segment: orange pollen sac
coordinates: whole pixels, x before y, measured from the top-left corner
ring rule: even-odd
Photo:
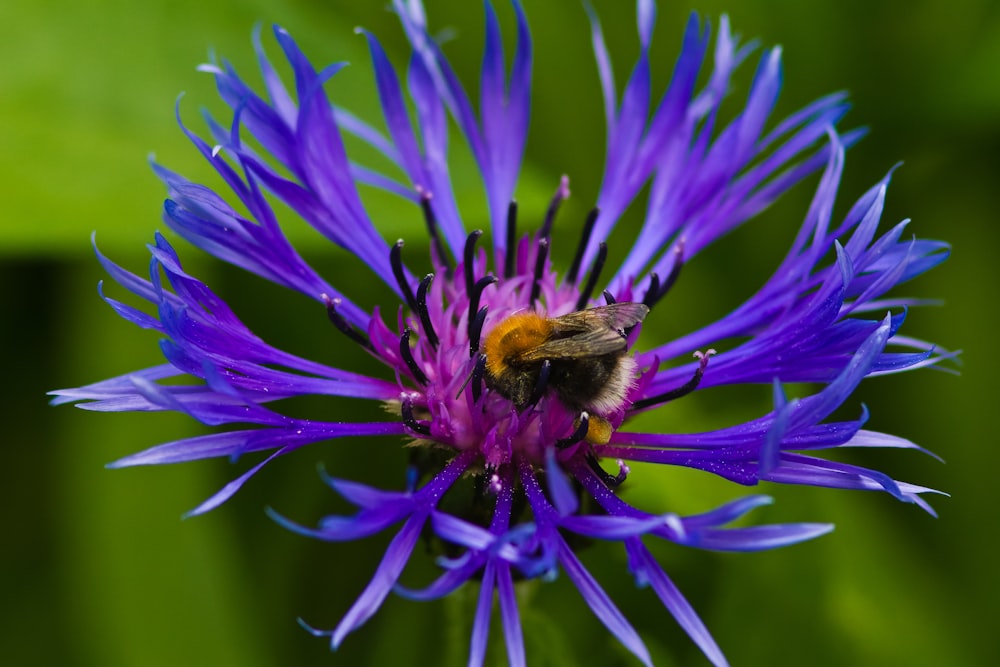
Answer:
[[[613,428],[610,422],[603,418],[595,415],[589,415],[587,432],[583,439],[590,444],[599,445],[603,445],[609,442],[613,432]],[[574,423],[575,428],[579,427],[579,418]]]
[[[553,327],[550,320],[534,312],[525,312],[512,315],[498,324],[486,338],[483,348],[487,361],[487,371],[495,377],[501,376],[508,368],[508,359],[540,345],[550,337]]]

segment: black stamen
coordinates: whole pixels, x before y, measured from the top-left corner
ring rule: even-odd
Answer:
[[[529,305],[533,307],[540,294],[541,286],[541,281],[548,255],[549,245],[549,240],[544,238],[538,241],[537,255],[529,301]]]
[[[417,310],[421,324],[423,333],[432,348],[437,349],[439,343],[439,339],[431,321],[427,305],[427,294],[429,286],[434,278],[434,273],[429,273],[420,283],[416,294]]]
[[[583,257],[587,248],[600,211],[596,206],[588,214],[582,231],[581,238],[576,254],[571,264],[566,276],[566,282],[574,284],[577,280]]]
[[[472,329],[475,318],[479,311],[479,306],[482,293],[485,288],[498,281],[496,277],[492,276],[486,276],[477,281],[469,293],[468,328],[468,332],[471,344],[472,334]]]
[[[396,279],[402,293],[403,298],[412,312],[417,312],[418,308],[416,302],[412,289],[406,279],[403,265],[401,257],[401,251],[404,243],[400,238],[390,251],[390,262],[393,274]]]
[[[455,396],[456,400],[460,398],[465,389],[471,382],[476,381],[472,389],[474,402],[478,402],[482,392],[482,382],[485,371],[486,355],[479,355],[479,357]]]
[[[476,315],[471,321],[468,328],[468,333],[470,348],[470,358],[476,355],[479,349],[481,339],[482,329],[489,308],[485,306],[480,308]]]
[[[536,382],[531,395],[528,401],[524,406],[519,408],[522,411],[529,409],[537,404],[541,399],[547,387],[549,378],[551,371],[551,361],[547,359],[542,362]]]
[[[603,295],[605,299],[607,305],[610,305],[616,303],[616,299],[612,293],[608,290],[604,290]]]
[[[620,471],[618,475],[614,476],[607,472],[601,467],[599,462],[592,452],[587,452],[586,459],[588,465],[595,474],[611,489],[618,488],[628,475],[624,469]]]
[[[432,197],[431,193],[425,190],[419,189],[421,197],[421,206],[432,242],[438,263],[444,268],[447,277],[452,276],[452,268],[449,263],[445,249],[436,220],[431,203]]]
[[[337,329],[349,338],[368,350],[374,352],[374,348],[370,341],[366,336],[356,329],[339,313],[336,311],[337,301],[324,294],[323,297],[326,307],[328,317]]]
[[[420,435],[427,436],[432,435],[428,424],[416,420],[413,414],[412,403],[410,397],[405,397],[401,404],[401,412],[404,425],[412,431]]]
[[[555,446],[559,449],[564,449],[573,445],[584,439],[588,431],[589,425],[589,415],[585,410],[580,415],[578,426],[570,436],[557,440]]]
[[[650,283],[642,302],[646,306],[651,308],[653,304],[655,304],[658,299],[658,293],[660,290],[660,283],[658,274],[656,272],[652,272],[649,277],[650,279]]]
[[[475,280],[474,268],[475,250],[475,246],[478,240],[484,233],[480,230],[475,230],[469,234],[466,240],[463,256],[464,260],[464,273],[467,293],[471,293]]]
[[[538,238],[549,238],[554,221],[562,202],[569,196],[568,185],[568,178],[564,175],[547,209],[543,224],[538,233]]]
[[[656,289],[651,298],[652,286],[644,299],[643,303],[651,308],[665,296],[676,282],[683,266],[683,241],[679,241],[673,248],[674,257],[674,261],[669,274],[663,284]]]
[[[507,215],[506,246],[504,262],[504,276],[507,278],[513,277],[515,271],[516,249],[516,227],[518,206],[516,201],[514,199],[509,203]]]
[[[414,358],[409,344],[412,331],[408,327],[403,333],[400,338],[399,352],[403,360],[409,369],[414,380],[421,385],[427,385],[428,379],[416,362]]]
[[[482,395],[483,387],[483,380],[485,372],[486,362],[486,355],[479,355],[472,373],[471,378],[472,385],[471,389],[474,403],[478,403]]]
[[[655,396],[638,400],[633,403],[630,409],[634,411],[641,410],[654,405],[665,403],[672,401],[687,395],[694,391],[699,385],[708,364],[709,357],[716,352],[713,349],[703,354],[697,353],[699,360],[699,365],[690,380],[682,386]]]
[[[580,295],[576,304],[575,310],[579,311],[584,309],[589,301],[606,260],[608,251],[606,242],[601,242],[599,246],[598,252],[584,288],[581,290]]]

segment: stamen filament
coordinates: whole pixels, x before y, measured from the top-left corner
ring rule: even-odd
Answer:
[[[594,207],[588,214],[581,234],[581,238],[575,255],[566,276],[566,282],[572,284],[576,283],[581,266],[582,260],[587,248],[601,209]]]
[[[468,332],[471,346],[473,324],[480,308],[480,301],[483,290],[490,285],[497,282],[497,278],[491,275],[484,277],[477,281],[469,293],[468,328]],[[482,324],[480,322],[480,334]],[[478,350],[478,341],[476,347]],[[478,333],[476,337],[478,339]]]
[[[673,247],[674,261],[669,274],[661,287],[657,282],[655,290],[652,281],[649,289],[642,302],[651,309],[657,303],[667,294],[675,283],[679,276],[684,263],[683,258],[684,243],[682,239]],[[654,272],[651,277],[656,275]]]
[[[390,263],[393,274],[400,288],[404,300],[412,312],[417,312],[418,308],[416,302],[413,292],[406,278],[401,256],[401,251],[404,245],[403,239],[399,239],[390,251]]]
[[[699,361],[699,365],[696,369],[692,377],[682,386],[655,396],[638,400],[633,403],[630,409],[633,411],[638,411],[656,405],[672,401],[692,393],[699,385],[708,364],[709,358],[717,352],[713,349],[709,349],[706,353],[702,353],[698,351],[693,354]]]
[[[589,422],[590,418],[588,412],[582,411],[579,418],[579,423],[573,433],[568,437],[557,440],[555,444],[558,449],[565,449],[583,440],[587,434],[589,429]]]
[[[425,386],[428,384],[428,378],[420,368],[416,362],[409,344],[412,330],[408,328],[403,332],[400,338],[399,352],[401,357],[408,368],[415,381],[419,384]]]
[[[464,272],[467,293],[471,293],[475,282],[474,264],[475,256],[475,246],[478,240],[483,234],[482,230],[474,230],[467,237],[463,252]]]
[[[538,243],[536,260],[534,269],[533,280],[529,300],[529,305],[533,307],[540,294],[541,286],[541,281],[548,255],[549,247],[549,243],[548,239],[542,238]]]
[[[421,324],[422,332],[433,349],[437,349],[439,343],[439,339],[434,328],[427,306],[427,294],[430,283],[434,280],[434,273],[429,273],[424,278],[419,285],[416,296],[417,310]]]
[[[591,469],[604,483],[610,489],[615,489],[621,485],[627,477],[629,469],[623,462],[619,460],[619,475],[613,476],[602,468],[597,458],[592,452],[588,452],[585,458],[588,465]]]
[[[576,304],[575,310],[579,311],[584,309],[589,301],[600,275],[606,260],[608,251],[606,243],[602,241],[599,246],[598,253],[590,272],[586,283],[580,294]]]
[[[658,294],[660,290],[660,283],[658,274],[656,272],[652,272],[649,277],[650,283],[642,302],[646,306],[651,308],[658,299]]]
[[[431,431],[429,425],[423,422],[417,421],[413,413],[411,397],[405,397],[401,403],[401,412],[404,425],[412,431],[423,436],[431,436]]]
[[[432,198],[432,193],[421,188],[417,188],[421,198],[420,203],[436,257],[437,263],[444,268],[446,276],[451,277],[452,271],[436,219],[431,202]]]
[[[569,178],[565,175],[560,178],[560,184],[553,196],[547,209],[543,223],[538,233],[538,238],[543,239],[547,239],[550,235],[554,220],[562,202],[569,197]]]
[[[483,388],[483,382],[487,360],[485,355],[479,355],[471,375],[471,389],[474,403],[478,403],[482,396]]]
[[[474,318],[470,322],[468,328],[468,335],[470,347],[470,358],[476,355],[479,349],[481,338],[482,330],[488,311],[488,307],[484,306],[476,313]]]
[[[374,348],[368,337],[353,327],[336,309],[339,299],[333,299],[324,293],[322,296],[326,307],[328,318],[340,332],[369,351],[374,352]]]
[[[506,238],[506,247],[504,261],[504,277],[509,278],[515,275],[516,245],[516,229],[518,206],[516,201],[513,200],[508,204]]]

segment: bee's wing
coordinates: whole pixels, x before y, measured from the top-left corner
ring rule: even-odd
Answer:
[[[536,362],[546,360],[552,360],[595,357],[624,350],[628,343],[617,330],[599,324],[597,328],[592,327],[588,330],[567,337],[548,341],[524,351],[517,358],[522,362]]]
[[[518,355],[519,361],[527,363],[548,360],[594,357],[625,350],[627,343],[620,330],[633,326],[642,320],[649,310],[645,304],[625,302],[607,305],[567,314],[551,320],[553,327],[550,340],[528,349]]]
[[[642,320],[650,310],[646,305],[641,303],[624,302],[606,305],[567,314],[553,319],[553,334],[558,335],[569,335],[577,331],[583,332],[603,327],[614,330],[624,329],[633,326]]]

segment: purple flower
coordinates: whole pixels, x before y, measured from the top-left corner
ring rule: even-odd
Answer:
[[[206,252],[315,300],[342,335],[342,344],[377,358],[387,368],[377,378],[328,366],[276,349],[254,334],[213,290],[185,271],[171,243],[156,234],[148,278],[133,274],[97,253],[113,281],[154,306],[147,312],[100,293],[119,316],[161,334],[165,364],[83,387],[57,391],[55,401],[98,411],[180,411],[222,430],[157,446],[111,464],[120,467],[222,457],[255,463],[191,513],[204,513],[226,501],[270,460],[312,443],[343,437],[388,436],[379,447],[409,446],[417,453],[402,490],[388,491],[329,476],[327,484],[359,510],[352,516],[329,516],[311,529],[272,513],[283,526],[327,541],[355,540],[389,529],[397,531],[365,591],[329,634],[333,647],[373,615],[390,592],[418,599],[438,598],[475,579],[482,583],[471,639],[470,665],[483,663],[495,593],[511,665],[526,663],[514,581],[565,573],[597,617],[644,665],[652,662],[638,634],[574,553],[574,537],[622,543],[637,584],[650,587],[714,665],[727,662],[706,628],[645,545],[656,538],[708,550],[755,551],[796,543],[830,531],[831,525],[807,523],[726,528],[728,524],[771,499],[755,494],[694,517],[642,512],[625,501],[626,460],[695,467],[743,485],[771,482],[881,491],[932,511],[921,495],[931,490],[893,479],[878,471],[825,459],[822,450],[845,447],[918,447],[902,438],[863,429],[868,411],[849,421],[828,421],[865,377],[933,365],[950,355],[898,332],[914,299],[887,295],[892,288],[945,260],[947,244],[902,236],[906,222],[878,232],[889,175],[860,197],[840,221],[832,216],[846,148],[862,135],[834,129],[848,108],[841,94],[822,98],[777,123],[769,120],[782,81],[779,49],[763,52],[743,109],[726,125],[717,121],[732,73],[754,50],[737,42],[723,16],[703,88],[696,85],[709,57],[710,29],[691,16],[670,85],[654,103],[648,52],[656,13],[651,0],[637,2],[641,53],[620,98],[598,20],[591,14],[592,39],[605,101],[607,140],[603,180],[570,267],[554,267],[549,259],[560,204],[570,195],[568,176],[558,182],[540,228],[520,233],[515,193],[528,131],[533,50],[526,19],[516,0],[517,46],[508,72],[497,18],[488,3],[479,104],[474,103],[428,31],[420,0],[395,0],[394,7],[413,50],[404,86],[375,36],[366,33],[384,116],[384,132],[326,99],[341,64],[317,72],[284,29],[274,33],[295,77],[293,96],[256,43],[266,94],[258,96],[228,64],[207,65],[233,115],[228,128],[208,118],[211,140],[183,131],[228,185],[241,210],[208,188],[155,164],[169,191],[164,220],[175,233]],[[823,173],[810,208],[782,263],[754,295],[724,318],[675,340],[634,346],[647,311],[660,303],[682,271],[706,246],[759,213],[791,186],[820,169]],[[712,386],[766,383],[772,387],[774,410],[751,421],[700,433],[630,432],[628,418]],[[399,298],[386,311],[352,301],[350,285],[334,287],[303,260],[284,234],[270,199],[279,200],[332,242],[359,257]],[[422,278],[409,272],[401,241],[388,245],[359,198],[359,183],[408,199],[426,220],[434,271]],[[491,234],[469,231],[457,207],[447,158],[452,121],[475,160],[486,195]],[[281,400],[309,394],[371,399],[387,407],[389,416],[376,422],[322,421],[286,416]],[[638,238],[617,270],[606,267],[607,239],[624,210],[648,187],[648,205]],[[442,547],[441,576],[421,589],[404,588],[398,580],[422,534],[431,531]],[[353,161],[344,147],[344,133],[380,152],[395,168],[388,174]],[[820,387],[810,396],[788,400],[782,385],[807,382]],[[441,502],[460,487],[473,490],[471,507]]]

